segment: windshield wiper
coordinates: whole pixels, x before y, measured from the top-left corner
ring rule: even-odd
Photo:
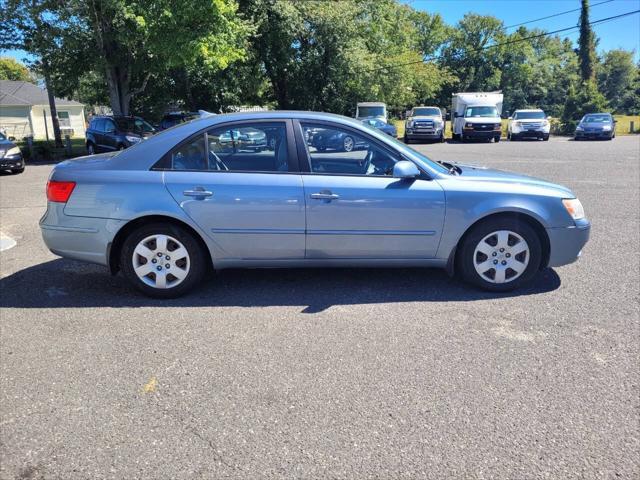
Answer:
[[[449,174],[453,175],[458,174],[458,175],[462,173],[462,169],[459,167],[451,163],[443,161],[438,161],[436,162],[447,168]]]

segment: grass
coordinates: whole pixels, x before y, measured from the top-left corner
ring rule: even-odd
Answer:
[[[71,158],[86,155],[85,138],[71,138],[71,155],[67,156],[66,147],[56,148],[53,140],[48,141],[44,140],[35,140],[33,143],[33,159],[27,141],[17,141],[16,143],[20,148],[26,161],[38,161],[61,160],[65,158]]]

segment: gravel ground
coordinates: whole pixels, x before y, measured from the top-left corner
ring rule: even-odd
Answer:
[[[572,479],[640,477],[639,297],[640,271],[640,137],[620,137],[611,142],[578,142],[555,138],[548,142],[413,145],[436,159],[471,162],[533,175],[568,185],[579,195],[593,224],[592,237],[577,264],[543,272],[531,287],[515,294],[488,294],[466,287],[437,270],[273,270],[223,271],[187,298],[156,302],[133,293],[119,277],[111,277],[103,268],[56,258],[43,245],[37,223],[45,208],[44,187],[51,166],[29,166],[23,175],[0,177],[0,229],[18,244],[0,254],[0,479],[365,478]]]

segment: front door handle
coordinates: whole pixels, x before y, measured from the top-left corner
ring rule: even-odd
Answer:
[[[310,196],[312,199],[329,200],[327,201],[335,200],[339,199],[339,195],[333,193],[325,190],[320,192],[311,194]]]
[[[213,192],[205,190],[203,187],[195,187],[191,190],[187,190],[183,191],[183,195],[185,196],[196,197],[204,198],[205,197],[209,197],[213,196]]]

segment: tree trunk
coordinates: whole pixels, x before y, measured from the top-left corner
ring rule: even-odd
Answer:
[[[45,63],[43,66],[45,80],[45,84],[47,91],[50,110],[52,123],[55,142],[55,146],[58,148],[62,148],[63,144],[61,135],[55,102],[55,98],[52,83],[51,85],[49,70],[48,71],[49,66]]]
[[[106,73],[111,107],[114,115],[120,115],[125,116],[129,115],[129,108],[131,97],[129,74],[126,68],[122,68],[118,66],[107,66]]]

